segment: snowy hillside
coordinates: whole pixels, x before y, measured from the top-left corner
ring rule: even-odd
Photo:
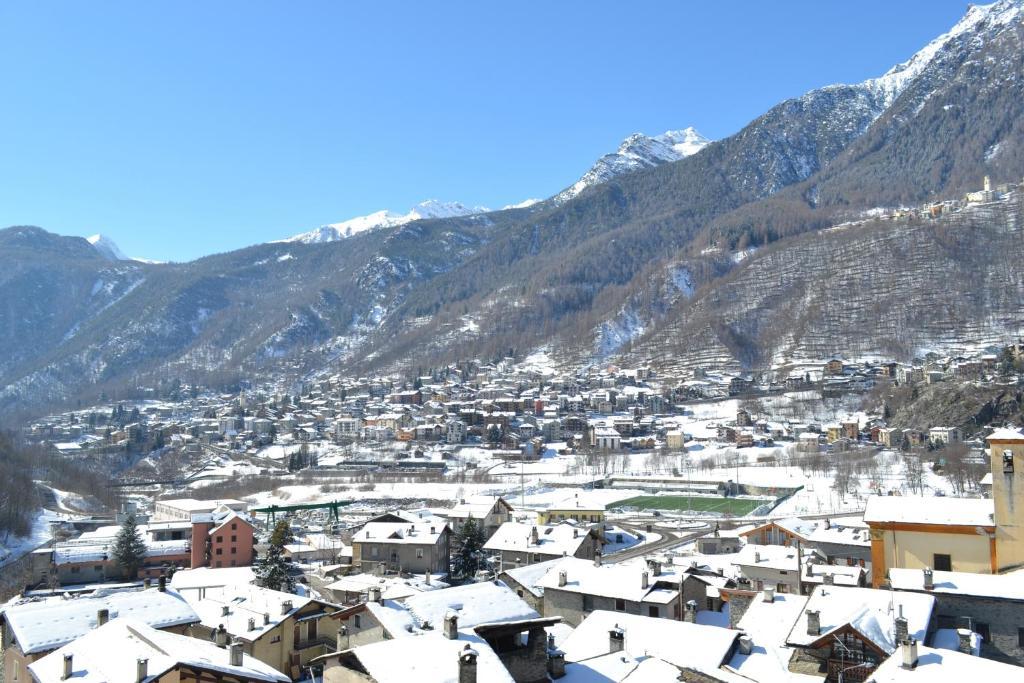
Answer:
[[[616,152],[601,157],[576,183],[559,193],[554,199],[558,202],[564,202],[578,195],[587,188],[605,182],[625,173],[682,159],[699,151],[712,141],[690,127],[681,130],[669,131],[657,136],[651,137],[638,133],[629,136],[622,142]]]
[[[477,214],[489,211],[487,207],[468,207],[458,202],[446,202],[430,199],[416,205],[409,212],[402,214],[388,210],[383,210],[364,216],[354,218],[338,223],[326,225],[311,231],[299,234],[281,241],[282,242],[321,243],[344,239],[356,234],[376,229],[392,227],[406,224],[416,220],[436,218],[447,218]]]

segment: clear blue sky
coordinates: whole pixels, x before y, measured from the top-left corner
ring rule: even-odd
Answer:
[[[359,2],[43,2],[13,0],[0,6],[0,226],[31,223],[62,234],[109,234],[130,256],[182,260],[277,238],[383,208],[403,210],[428,197],[496,207],[533,197],[546,197],[568,185],[598,157],[634,131],[651,134],[692,125],[711,138],[728,136],[775,103],[815,87],[877,76],[953,25],[966,9],[965,0],[891,0],[756,2],[389,2],[378,0]]]

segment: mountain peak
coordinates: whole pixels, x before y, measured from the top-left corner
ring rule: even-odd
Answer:
[[[95,234],[85,239],[93,246],[96,251],[109,260],[118,261],[129,260],[119,248],[113,240],[101,234]]]
[[[485,207],[468,207],[459,202],[446,202],[434,199],[429,199],[415,205],[409,212],[402,214],[389,210],[382,210],[363,216],[353,218],[337,223],[325,225],[313,230],[277,241],[281,242],[324,243],[345,239],[361,232],[398,226],[417,220],[439,218],[446,218],[473,215],[490,211]]]
[[[606,182],[617,176],[633,171],[679,160],[698,152],[711,142],[692,127],[688,127],[678,130],[672,130],[653,137],[640,133],[634,133],[623,140],[616,152],[604,155],[574,184],[557,195],[554,200],[560,203],[575,197],[589,187]]]

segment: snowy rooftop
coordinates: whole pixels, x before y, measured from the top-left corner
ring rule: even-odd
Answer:
[[[419,545],[426,544],[435,545],[447,526],[446,524],[424,523],[406,523],[372,522],[367,524],[353,536],[352,543],[368,542]]]
[[[222,624],[228,633],[250,642],[255,640],[311,602],[310,598],[273,590],[249,584],[227,587],[218,594],[201,598],[188,594],[186,598],[195,610],[203,626],[210,629],[216,629]],[[253,620],[253,629],[249,628],[249,619]],[[225,607],[228,613],[224,615]]]
[[[739,632],[717,627],[623,613],[598,610],[588,615],[560,646],[568,662],[581,662],[609,654],[609,631],[617,627],[624,631],[624,651],[616,654],[637,657],[654,657],[679,667],[689,667],[704,671],[718,669],[728,655]]]
[[[414,576],[405,578],[395,576],[391,577],[382,577],[372,574],[363,573],[342,577],[325,588],[337,592],[360,593],[366,592],[373,587],[380,587],[383,598],[399,600],[421,592],[447,588],[448,584],[433,576],[428,584],[425,577]]]
[[[474,634],[461,632],[457,640],[446,639],[438,630],[418,636],[383,641],[355,648],[352,652],[373,679],[378,683],[455,683],[459,680],[459,655],[468,644],[477,654],[477,680],[489,683],[514,683],[508,671],[486,641]]]
[[[488,514],[500,498],[499,496],[481,496],[471,496],[453,507],[447,514],[451,517],[463,518],[471,516],[477,519],[482,519]]]
[[[874,496],[868,498],[864,519],[867,523],[904,523],[938,525],[993,526],[993,500],[987,499],[937,498],[901,496]]]
[[[396,638],[411,635],[419,631],[412,613],[404,606],[392,600],[382,600],[381,604],[373,601],[364,603],[367,610],[385,630],[391,638]]]
[[[199,568],[175,571],[170,581],[171,587],[179,591],[194,589],[223,587],[248,584],[252,583],[255,577],[251,567],[237,567],[219,568],[201,567]]]
[[[903,660],[899,655],[891,657],[881,664],[871,675],[871,680],[877,683],[917,683],[924,680],[930,683],[959,683],[970,680],[1004,681],[1021,680],[1024,675],[1024,668],[1019,667],[961,653],[940,649],[934,649],[918,645],[918,665],[913,669],[906,669],[901,666]]]
[[[210,642],[155,629],[140,621],[126,618],[119,618],[91,631],[30,665],[30,670],[37,681],[48,683],[63,680],[64,655],[72,654],[73,680],[83,683],[137,683],[137,659],[148,659],[146,681],[154,681],[179,666],[200,669],[244,680],[256,680],[269,682],[288,681],[287,677],[252,656],[243,654],[242,666],[230,665],[229,651]]]
[[[985,438],[989,441],[1017,441],[1024,442],[1024,433],[1017,429],[1001,428],[996,430]]]
[[[538,597],[543,596],[543,588],[539,585],[541,580],[546,574],[549,571],[558,564],[559,560],[555,559],[543,562],[531,564],[507,570],[502,574],[506,574],[533,594]]]
[[[808,598],[791,594],[777,594],[772,602],[764,602],[761,596],[756,596],[738,624],[739,630],[752,637],[754,648],[749,656],[736,651],[726,668],[736,671],[752,680],[763,681],[815,681],[819,683],[822,678],[795,674],[788,671],[788,664],[793,652],[785,643],[787,633],[800,614]]]
[[[656,581],[679,583],[679,576],[670,566],[657,577],[649,573],[649,588],[642,587],[642,573],[647,570],[645,565],[636,563],[623,563],[596,565],[591,561],[574,558],[563,558],[550,570],[544,576],[538,584],[545,590],[552,589],[570,592],[617,598],[639,602],[654,588]],[[559,586],[559,574],[562,570],[566,572],[566,585]]]
[[[160,629],[199,622],[199,616],[180,595],[172,591],[162,592],[156,589],[108,592],[104,591],[72,598],[57,597],[6,606],[2,612],[23,653],[30,654],[44,652],[61,647],[95,628],[99,609],[108,609],[108,618],[128,617]]]
[[[484,545],[484,550],[495,551],[524,551],[559,556],[565,554],[570,556],[574,555],[587,538],[589,531],[568,523],[547,526],[526,524],[514,522],[505,522]],[[536,529],[536,543],[532,537]]]
[[[459,628],[468,628],[482,624],[503,622],[537,618],[538,613],[506,586],[500,583],[484,582],[413,595],[405,600],[405,604],[420,624],[429,623],[434,629],[440,629],[445,615],[451,612],[457,614]]]
[[[1024,573],[1018,572],[998,575],[943,571],[933,571],[934,587],[928,592],[955,594],[1014,600],[1024,600]],[[893,568],[889,572],[889,580],[894,590],[924,591],[924,575],[922,570]]]
[[[843,626],[848,624],[885,651],[891,653],[896,650],[895,621],[901,610],[908,623],[909,636],[924,642],[935,603],[934,597],[925,594],[836,586],[817,586],[812,594],[790,632],[787,641],[790,645],[807,646]],[[810,609],[819,611],[820,629],[819,634],[807,634],[807,613]]]

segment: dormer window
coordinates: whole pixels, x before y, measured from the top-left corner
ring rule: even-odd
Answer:
[[[1013,455],[1012,451],[1008,450],[1004,450],[1002,454],[1003,468],[1003,473],[1014,473],[1014,462]]]

